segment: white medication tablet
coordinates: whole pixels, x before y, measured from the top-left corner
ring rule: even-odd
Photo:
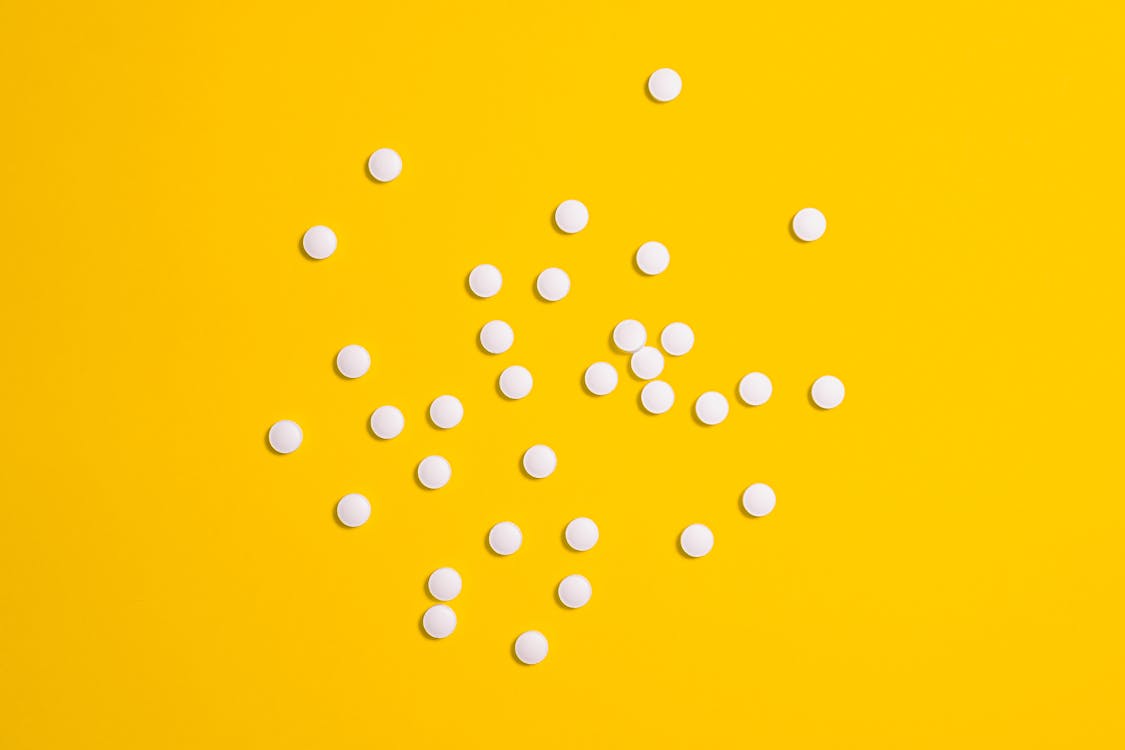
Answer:
[[[537,278],[536,287],[539,296],[546,301],[553,302],[559,301],[568,295],[570,288],[570,279],[566,272],[561,269],[552,267],[541,272]]]
[[[630,368],[637,377],[644,380],[650,380],[656,378],[662,373],[664,366],[664,358],[660,351],[654,347],[644,346],[632,354],[630,361]]]
[[[336,510],[339,521],[344,525],[350,527],[359,527],[366,523],[370,516],[371,508],[369,500],[363,495],[356,493],[352,493],[344,496],[338,501]]]
[[[642,244],[636,253],[635,261],[638,268],[647,275],[658,275],[666,270],[670,262],[670,255],[666,246],[659,242],[650,241]]]
[[[424,458],[419,464],[417,470],[417,476],[420,483],[425,487],[432,490],[444,487],[451,478],[451,464],[443,457],[434,455]]]
[[[522,462],[524,470],[533,478],[540,479],[550,476],[555,470],[557,466],[557,456],[551,448],[545,445],[534,445],[525,451]]]
[[[368,372],[371,362],[370,356],[366,349],[360,345],[352,344],[344,347],[339,351],[336,360],[336,367],[340,374],[350,379],[359,378]]]
[[[761,517],[767,515],[774,509],[776,502],[775,492],[769,485],[762,483],[756,483],[749,486],[742,495],[742,505],[748,514],[755,517]]]
[[[404,428],[404,414],[395,406],[386,405],[378,408],[373,412],[370,418],[370,426],[373,433],[378,437],[385,440],[393,439],[399,435]]]
[[[368,170],[372,177],[380,182],[388,182],[394,180],[401,174],[403,163],[401,157],[395,150],[388,148],[379,148],[371,154],[368,161]]]
[[[548,643],[546,638],[540,631],[526,631],[516,638],[514,647],[517,658],[523,663],[529,665],[538,664],[546,658],[548,651]]]
[[[817,240],[826,232],[826,218],[823,213],[814,208],[804,208],[796,213],[792,221],[792,228],[795,235],[804,242],[811,242]]]
[[[337,248],[337,238],[333,230],[326,226],[319,225],[309,228],[304,234],[302,240],[302,247],[304,251],[310,258],[320,260],[331,256]]]
[[[279,454],[290,454],[299,448],[303,440],[303,431],[297,423],[291,420],[281,420],[271,426],[268,433],[268,441],[272,449]]]
[[[499,378],[499,387],[501,391],[507,398],[515,400],[524,398],[531,392],[533,385],[533,379],[531,373],[523,366],[514,365],[504,369]]]
[[[497,555],[508,556],[518,551],[522,544],[522,532],[516,524],[506,521],[494,525],[489,532],[488,541],[490,547]]]
[[[570,234],[576,233],[584,229],[588,225],[589,213],[587,208],[581,201],[570,199],[562,202],[556,209],[554,217],[556,225],[562,232]]]
[[[695,413],[698,419],[706,425],[716,425],[725,420],[729,412],[729,405],[725,395],[715,391],[710,391],[700,395],[695,404]]]
[[[449,395],[441,395],[431,403],[429,410],[429,418],[436,427],[443,429],[449,429],[458,425],[462,420],[464,413],[462,403],[456,397]]]
[[[662,414],[668,411],[674,403],[674,392],[671,386],[663,381],[655,380],[646,384],[641,391],[641,401],[644,408],[652,414]]]
[[[713,549],[714,539],[712,531],[705,525],[696,523],[689,526],[682,531],[680,538],[680,546],[684,553],[691,557],[696,558],[707,555]]]
[[[689,326],[681,322],[674,322],[664,328],[661,335],[661,345],[668,354],[674,356],[681,356],[689,352],[694,347],[694,332]]]
[[[632,353],[644,346],[647,340],[647,333],[644,325],[635,320],[629,319],[622,321],[615,326],[612,336],[614,344],[618,349],[626,353]]]
[[[430,594],[434,599],[444,602],[451,601],[461,593],[462,587],[462,579],[460,575],[455,569],[448,567],[443,567],[432,572],[427,581],[427,587]]]
[[[652,97],[659,102],[669,102],[678,97],[682,89],[682,80],[680,76],[675,70],[668,68],[661,68],[652,73],[648,80],[648,90]]]
[[[618,386],[618,374],[616,370],[609,362],[595,362],[588,367],[584,376],[585,387],[592,395],[601,396],[609,394]]]
[[[738,389],[740,399],[750,406],[758,406],[766,403],[772,395],[772,383],[767,376],[759,372],[751,372],[741,379]]]
[[[592,595],[592,587],[588,579],[581,575],[573,574],[563,579],[560,583],[557,591],[559,600],[568,608],[579,608],[585,606],[589,601]]]
[[[500,320],[493,320],[483,326],[479,335],[481,346],[490,354],[501,354],[509,350],[514,342],[514,332],[510,325]]]
[[[495,295],[502,289],[502,275],[498,268],[490,264],[482,264],[475,267],[469,274],[469,286],[473,294],[481,298],[489,298]]]
[[[567,543],[573,550],[581,552],[590,550],[595,546],[599,538],[599,529],[594,521],[585,517],[580,517],[572,520],[565,529],[565,538]]]
[[[832,375],[826,375],[817,379],[814,383],[811,390],[811,396],[815,404],[823,409],[833,409],[841,404],[845,395],[845,390],[843,382]]]
[[[423,615],[423,628],[430,637],[437,639],[444,639],[453,633],[456,627],[457,619],[453,610],[448,605],[441,604],[430,607]]]

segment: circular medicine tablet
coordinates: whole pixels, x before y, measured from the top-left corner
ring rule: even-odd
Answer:
[[[592,587],[588,579],[581,575],[573,574],[563,579],[558,586],[558,599],[569,608],[580,608],[588,603],[592,594]]]
[[[714,539],[712,531],[705,525],[696,523],[689,526],[682,531],[680,538],[680,545],[684,553],[691,557],[696,558],[707,555],[713,549]]]
[[[681,322],[674,322],[664,328],[661,335],[661,345],[667,353],[673,356],[681,356],[687,353],[694,347],[694,332],[689,326]]]
[[[636,252],[635,261],[638,268],[647,275],[657,275],[663,272],[668,268],[670,261],[670,255],[666,246],[659,242],[651,241],[643,243]]]
[[[562,202],[556,209],[554,218],[557,227],[565,233],[570,234],[576,233],[584,229],[588,225],[589,215],[587,207],[578,200],[570,199]]]
[[[302,237],[302,247],[304,251],[310,258],[320,260],[331,256],[337,248],[337,238],[333,230],[326,226],[318,225],[308,229]]]
[[[385,440],[393,439],[399,435],[404,428],[404,415],[397,407],[389,405],[378,407],[372,414],[370,420],[370,426],[373,433],[378,437]]]
[[[432,572],[427,581],[427,587],[431,596],[437,600],[444,602],[451,601],[459,595],[462,589],[462,579],[460,575],[455,569],[448,567],[443,567]]]
[[[557,456],[551,448],[545,445],[534,445],[525,451],[522,462],[524,470],[533,478],[540,479],[550,476],[557,467]]]
[[[811,395],[815,404],[822,409],[833,409],[841,404],[845,395],[845,389],[842,381],[832,375],[826,375],[817,379],[812,386]]]
[[[826,232],[826,218],[823,213],[814,208],[804,208],[796,213],[792,221],[792,228],[795,235],[804,242],[811,242],[817,240]]]
[[[622,321],[615,326],[612,336],[614,344],[618,349],[626,353],[633,353],[645,345],[647,338],[647,333],[643,324],[635,320],[629,319]]]
[[[524,398],[531,392],[533,385],[533,379],[531,374],[525,367],[514,365],[504,369],[499,378],[499,387],[501,391],[507,398],[515,400]]]
[[[774,509],[776,502],[775,492],[769,485],[762,483],[756,483],[749,486],[742,495],[742,505],[748,514],[755,517],[761,517],[767,515]]]
[[[443,457],[434,455],[424,458],[419,464],[417,470],[417,476],[420,483],[425,487],[432,490],[444,487],[451,478],[451,464]]]
[[[519,527],[514,523],[505,521],[494,525],[489,532],[488,541],[490,547],[497,555],[508,556],[518,551],[522,544],[522,533]]]
[[[644,346],[634,352],[630,360],[630,368],[637,377],[643,380],[651,380],[657,377],[662,373],[664,366],[664,358],[660,351],[654,347]]]
[[[469,274],[469,286],[473,294],[481,298],[489,298],[497,294],[502,286],[502,274],[496,267],[490,264],[482,264],[475,267]]]
[[[678,97],[682,89],[682,79],[676,71],[669,68],[661,68],[652,73],[648,80],[648,90],[652,97],[659,102],[668,102]]]
[[[429,410],[429,418],[434,425],[442,429],[449,429],[458,425],[462,420],[464,412],[462,404],[456,397],[449,395],[441,395],[431,403]]]
[[[359,527],[366,523],[370,516],[371,508],[369,500],[363,495],[356,493],[352,493],[344,496],[338,501],[336,510],[339,521],[344,525],[350,527]]]
[[[268,433],[268,441],[272,449],[279,454],[290,454],[299,448],[303,440],[303,431],[297,423],[291,420],[281,420],[271,426]]]
[[[400,156],[395,150],[388,148],[380,148],[372,153],[368,161],[368,170],[372,177],[380,182],[389,182],[397,178],[401,173],[403,164]]]
[[[652,414],[662,414],[668,411],[674,403],[674,392],[671,386],[663,381],[655,380],[646,384],[641,391],[641,401],[644,408]]]
[[[509,350],[514,342],[514,332],[510,325],[500,320],[493,320],[483,326],[479,335],[481,345],[489,354],[501,354]]]
[[[370,355],[363,346],[352,344],[342,348],[339,352],[336,359],[336,367],[340,374],[350,379],[359,378],[368,372],[371,362]]]
[[[602,396],[609,394],[618,386],[618,374],[616,370],[609,362],[595,362],[588,367],[584,376],[584,383],[587,390],[593,395]]]
[[[546,658],[548,651],[548,643],[546,638],[540,631],[526,631],[516,638],[514,649],[517,657],[522,663],[529,665],[538,664]]]
[[[453,610],[445,604],[431,606],[423,615],[423,628],[430,637],[437,639],[443,639],[452,634],[456,627],[457,619]]]
[[[740,398],[749,406],[758,406],[766,403],[772,395],[772,383],[767,376],[759,372],[752,372],[741,378],[738,389]]]
[[[581,552],[590,550],[595,546],[599,538],[599,529],[594,521],[585,517],[580,517],[572,520],[565,529],[565,538],[567,543],[573,550]]]
[[[552,267],[541,272],[537,278],[536,287],[539,296],[546,301],[551,302],[560,301],[568,295],[570,288],[570,278],[562,269]]]
[[[729,412],[729,405],[725,396],[715,391],[710,391],[700,395],[695,404],[695,413],[698,419],[706,425],[716,425],[725,420]]]

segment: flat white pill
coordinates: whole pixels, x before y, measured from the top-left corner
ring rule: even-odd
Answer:
[[[588,579],[581,575],[573,574],[563,579],[558,586],[558,596],[560,601],[569,608],[580,608],[588,603],[592,594],[592,587]]]
[[[655,380],[646,384],[641,391],[641,401],[644,408],[652,414],[662,414],[668,411],[674,403],[674,392],[671,386],[663,381]]]
[[[457,619],[453,610],[448,605],[441,604],[430,607],[423,616],[423,628],[430,637],[437,639],[444,639],[453,633],[456,627]]]
[[[380,182],[388,182],[394,180],[401,174],[403,163],[401,157],[395,150],[388,148],[379,148],[371,154],[368,161],[368,170],[372,177]]]
[[[482,348],[492,354],[501,354],[509,350],[514,342],[514,332],[510,325],[500,320],[494,320],[484,325],[480,331],[479,338]]]
[[[451,478],[451,464],[443,457],[434,455],[424,458],[419,464],[417,470],[417,476],[420,483],[425,487],[432,490],[444,487]]]
[[[689,326],[681,322],[674,322],[664,328],[661,335],[661,345],[668,354],[674,356],[681,356],[687,353],[694,347],[694,332]]]
[[[844,399],[845,393],[844,383],[835,377],[828,374],[817,379],[812,386],[811,395],[815,404],[823,409],[832,409],[840,405]]]
[[[518,659],[523,663],[529,665],[538,664],[546,658],[548,651],[548,643],[546,637],[538,631],[526,631],[515,640],[515,652]]]
[[[336,510],[338,518],[343,525],[350,527],[359,527],[366,523],[370,516],[371,508],[369,500],[363,495],[356,493],[352,493],[344,496],[338,501]]]
[[[767,515],[774,509],[776,502],[775,492],[769,485],[762,483],[756,483],[749,486],[744,492],[742,498],[742,505],[748,514],[755,517],[761,517]]]
[[[642,244],[636,253],[635,260],[638,268],[647,275],[658,275],[666,270],[670,262],[670,255],[666,246],[659,242],[650,241]]]
[[[772,383],[767,376],[759,372],[752,372],[743,377],[739,384],[739,396],[747,405],[758,406],[767,402],[772,394]]]
[[[303,431],[298,424],[290,420],[281,420],[271,426],[268,433],[268,440],[272,449],[281,455],[291,453],[299,448],[303,440]]]
[[[319,260],[331,256],[337,248],[337,238],[333,230],[326,226],[318,225],[308,229],[303,236],[302,245],[304,252],[311,258]]]
[[[588,367],[584,376],[585,387],[592,395],[601,396],[609,394],[618,386],[618,374],[616,370],[609,362],[595,362]]]
[[[565,529],[565,536],[567,544],[576,551],[588,551],[595,546],[599,538],[599,529],[594,521],[585,517],[580,517],[572,520]]]
[[[461,593],[462,587],[462,579],[460,575],[455,569],[448,567],[443,567],[432,572],[427,581],[427,588],[432,597],[443,602],[451,601]]]
[[[622,321],[615,326],[612,336],[614,344],[619,350],[628,353],[632,353],[644,346],[647,340],[647,333],[645,327],[639,321],[628,319]]]
[[[648,90],[652,97],[660,102],[668,102],[678,97],[682,89],[682,79],[676,71],[669,68],[661,68],[652,73],[648,80]]]
[[[531,392],[533,385],[533,379],[531,374],[525,367],[514,365],[504,369],[499,378],[499,387],[501,391],[507,398],[515,400],[524,398]]]
[[[823,213],[814,208],[804,208],[797,212],[792,221],[792,228],[795,235],[804,242],[811,242],[819,239],[826,232],[826,218]]]
[[[497,555],[508,556],[518,551],[522,544],[522,532],[516,524],[506,521],[494,525],[489,532],[488,541],[490,547]]]
[[[581,201],[570,199],[562,202],[556,209],[554,218],[557,227],[562,231],[569,234],[576,233],[584,229],[588,225],[589,213],[587,208]]]
[[[630,361],[630,368],[637,377],[644,380],[650,380],[656,378],[662,373],[664,366],[664,358],[660,351],[654,347],[644,346],[632,354]]]
[[[570,279],[566,272],[561,269],[552,267],[541,272],[537,278],[536,287],[539,296],[546,301],[555,302],[566,297],[570,289]]]
[[[372,413],[370,420],[370,426],[373,433],[378,437],[385,440],[393,439],[399,435],[404,428],[404,415],[396,406],[385,405],[378,408]]]
[[[359,378],[368,372],[371,362],[370,355],[363,346],[352,344],[344,347],[339,351],[336,360],[336,366],[341,375],[350,379]]]
[[[729,413],[729,403],[724,395],[715,391],[708,391],[697,398],[695,405],[695,413],[698,419],[706,425],[716,425],[725,420]]]
[[[482,264],[475,267],[469,274],[469,286],[474,295],[481,298],[489,298],[497,294],[502,286],[502,275],[498,268],[490,264]]]
[[[522,462],[525,470],[532,478],[541,479],[551,475],[557,467],[557,456],[551,448],[545,445],[534,445],[525,451]]]
[[[464,413],[463,405],[456,397],[449,395],[441,395],[431,403],[429,410],[429,418],[434,425],[442,429],[449,429],[458,425],[462,420]]]
[[[682,531],[680,538],[680,545],[685,554],[694,558],[705,556],[713,549],[714,537],[712,531],[705,525],[696,523],[689,526]]]

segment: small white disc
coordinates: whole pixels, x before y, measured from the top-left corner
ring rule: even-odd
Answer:
[[[331,256],[337,248],[337,238],[333,230],[326,226],[318,225],[308,229],[302,237],[302,247],[304,251],[310,258],[320,260]]]
[[[371,154],[368,161],[368,170],[372,177],[380,182],[388,182],[394,180],[401,174],[403,163],[401,157],[395,150],[388,148],[379,148]]]
[[[716,425],[725,420],[729,412],[729,405],[725,395],[715,391],[710,391],[700,395],[695,404],[695,413],[699,420],[707,425]]]
[[[524,470],[533,478],[540,479],[550,476],[555,470],[557,466],[557,456],[551,448],[545,445],[534,445],[525,451],[522,461]]]
[[[661,335],[661,345],[668,354],[674,356],[681,356],[687,353],[694,347],[694,332],[688,325],[681,322],[674,322],[664,328]]]
[[[451,465],[444,457],[433,455],[425,458],[419,463],[417,470],[417,476],[420,483],[425,487],[432,490],[444,487],[451,478]]]
[[[628,319],[622,321],[615,326],[612,336],[614,344],[618,349],[626,353],[632,353],[644,346],[647,340],[647,333],[645,327],[639,321]]]
[[[705,525],[696,523],[685,528],[680,537],[680,545],[685,554],[694,558],[705,556],[713,549],[714,537],[712,531]]]
[[[338,502],[336,511],[338,518],[343,525],[350,527],[359,527],[366,523],[370,516],[371,508],[369,500],[363,495],[355,493],[344,495]]]
[[[767,376],[759,372],[752,372],[743,377],[739,384],[739,396],[747,405],[758,406],[766,403],[772,395],[772,383]]]
[[[841,404],[845,395],[845,390],[843,382],[832,375],[826,375],[817,379],[812,386],[811,395],[815,404],[823,409],[833,409]]]
[[[448,567],[443,567],[432,572],[428,579],[427,584],[428,591],[434,599],[444,602],[451,601],[461,593],[462,587],[462,579],[460,575],[455,569]]]
[[[563,579],[559,584],[557,592],[560,601],[569,608],[579,608],[585,606],[589,601],[592,595],[592,587],[588,579],[581,575],[573,574]]]
[[[506,368],[502,372],[499,378],[499,387],[501,391],[507,398],[515,400],[524,398],[531,392],[533,385],[533,379],[531,373],[523,366],[514,365]]]
[[[529,665],[538,664],[546,658],[548,651],[548,643],[546,637],[538,631],[525,631],[515,641],[515,652],[518,659],[523,663]]]
[[[663,381],[655,380],[646,384],[641,390],[641,402],[645,409],[653,414],[662,414],[668,411],[674,403],[674,392],[671,386]]]
[[[816,208],[804,208],[797,212],[793,218],[792,227],[794,234],[803,241],[810,242],[817,240],[826,232],[826,216]]]
[[[455,613],[448,605],[441,604],[430,607],[423,615],[423,628],[430,637],[437,639],[443,639],[452,634],[456,628],[457,620]]]
[[[350,379],[359,378],[368,372],[371,362],[370,355],[363,346],[352,344],[344,347],[339,351],[336,360],[337,369],[341,375]]]
[[[572,520],[565,529],[565,537],[568,545],[576,551],[582,552],[592,549],[596,544],[599,538],[599,530],[594,520],[584,517],[580,517]]]
[[[281,420],[271,426],[268,433],[268,440],[272,449],[279,454],[290,454],[299,448],[303,440],[303,431],[297,423],[291,420]]]
[[[666,246],[659,242],[650,241],[642,244],[636,253],[635,260],[637,267],[644,273],[648,275],[657,275],[663,272],[668,268],[670,261],[670,254]]]
[[[592,395],[603,396],[612,392],[618,386],[618,374],[616,370],[609,362],[595,362],[588,367],[584,376],[585,387]]]
[[[661,68],[652,73],[648,80],[648,90],[652,97],[659,102],[668,102],[678,97],[682,89],[682,80],[680,76],[675,70],[668,68]]]
[[[491,354],[501,354],[509,350],[514,342],[514,332],[510,325],[500,320],[493,320],[483,326],[479,334],[479,339],[482,347]]]
[[[378,408],[373,412],[370,418],[370,426],[373,433],[378,437],[385,440],[392,439],[398,436],[404,428],[404,415],[396,406],[386,405]]]
[[[488,541],[490,547],[497,555],[508,556],[519,550],[522,544],[522,533],[519,527],[514,523],[505,521],[495,524],[489,532]]]
[[[762,483],[756,483],[749,486],[742,495],[742,505],[748,514],[755,517],[761,517],[767,515],[774,509],[776,502],[776,496],[774,491],[769,485]]]
[[[662,373],[664,366],[664,358],[660,351],[654,347],[644,346],[632,354],[630,361],[630,368],[637,377],[643,380],[651,380],[657,377]]]
[[[562,231],[568,234],[576,233],[584,229],[588,224],[589,214],[587,207],[578,200],[570,199],[562,202],[556,209],[554,218],[557,227]]]
[[[456,426],[462,421],[464,413],[463,405],[456,397],[449,395],[441,395],[431,403],[429,410],[429,418],[434,425],[442,429],[450,429]]]
[[[541,272],[537,278],[536,287],[539,296],[546,301],[551,302],[560,301],[568,295],[570,288],[570,279],[566,272],[561,269],[552,267]]]
[[[502,275],[498,268],[490,264],[482,264],[475,267],[469,274],[469,286],[473,294],[481,298],[489,298],[495,295],[502,289]]]

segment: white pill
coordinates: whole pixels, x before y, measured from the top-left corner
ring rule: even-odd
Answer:
[[[303,236],[302,245],[304,252],[311,258],[319,260],[331,256],[337,248],[337,238],[333,230],[326,226],[318,225],[308,229]]]
[[[510,325],[500,320],[494,320],[484,325],[480,331],[479,338],[482,347],[491,354],[501,354],[507,351],[514,344],[514,332]]]
[[[518,636],[515,642],[515,652],[518,659],[525,664],[530,665],[538,664],[546,658],[548,651],[548,643],[546,638],[540,631],[527,631]]]
[[[709,391],[699,396],[695,404],[695,413],[698,419],[706,425],[716,425],[725,420],[729,413],[729,403],[724,395],[715,391]]]
[[[474,295],[481,298],[489,298],[495,295],[502,289],[502,275],[498,268],[490,264],[482,264],[475,267],[469,274],[469,286]]]
[[[427,581],[427,588],[432,597],[442,602],[451,601],[461,593],[462,587],[462,579],[460,575],[455,569],[448,567],[443,567],[432,572]]]
[[[400,156],[395,150],[388,148],[379,148],[371,154],[368,161],[368,170],[372,177],[380,182],[388,182],[397,178],[401,173],[403,164]]]
[[[344,495],[338,502],[336,511],[338,518],[343,525],[350,527],[360,527],[370,518],[371,508],[369,500],[363,495],[356,493]]]
[[[644,346],[647,340],[647,333],[645,327],[639,321],[628,319],[622,321],[615,326],[612,336],[614,344],[619,350],[628,353],[632,353]]]
[[[570,234],[576,233],[584,229],[588,225],[589,213],[587,208],[581,201],[570,199],[562,202],[556,209],[554,218],[557,226],[561,231]]]
[[[519,527],[514,523],[505,521],[495,524],[489,532],[488,541],[490,547],[497,555],[508,556],[519,550],[522,544],[522,533]]]
[[[432,490],[444,487],[451,478],[451,464],[443,457],[434,455],[424,458],[419,464],[417,470],[417,476],[420,483],[425,487]]]
[[[680,538],[680,545],[685,554],[694,558],[705,556],[713,549],[714,537],[712,531],[705,525],[696,523],[689,526],[682,531]]]
[[[739,384],[739,396],[745,403],[751,406],[758,406],[767,402],[772,394],[772,383],[767,376],[759,372],[752,372],[743,377]]]
[[[523,366],[514,365],[506,368],[502,372],[499,378],[499,387],[501,391],[507,398],[515,400],[524,398],[531,392],[533,385],[533,379],[531,373]]]
[[[351,379],[358,378],[366,374],[370,367],[371,361],[370,355],[364,347],[354,344],[343,347],[339,352],[336,359],[336,366],[341,375]]]
[[[756,483],[749,486],[744,492],[742,498],[742,505],[748,514],[755,517],[761,517],[767,515],[774,509],[776,502],[775,492],[769,485],[762,483]]]
[[[823,409],[832,409],[840,405],[844,399],[845,393],[844,385],[840,379],[830,375],[826,375],[817,379],[812,386],[811,395],[815,404]]]
[[[804,208],[797,212],[793,218],[792,227],[794,234],[800,239],[806,242],[811,242],[819,239],[826,232],[826,218],[823,213],[814,208]]]
[[[648,89],[652,97],[660,102],[668,102],[678,97],[682,89],[682,79],[676,71],[669,68],[661,68],[652,73],[648,80]]]
[[[525,451],[522,462],[525,471],[533,478],[541,479],[551,475],[557,467],[557,456],[551,448],[545,445],[534,445]]]
[[[630,366],[633,373],[640,379],[649,380],[656,378],[662,373],[664,366],[664,358],[660,351],[654,347],[644,346],[632,354],[630,361]]]
[[[599,538],[599,529],[594,521],[585,517],[580,517],[572,520],[565,529],[565,536],[567,544],[576,551],[588,551],[595,546]]]
[[[298,424],[290,420],[281,420],[271,426],[268,433],[268,440],[272,449],[278,453],[283,454],[291,453],[299,448],[303,440],[303,431]]]
[[[588,579],[581,575],[573,574],[563,579],[558,586],[558,596],[560,601],[569,608],[580,608],[588,603],[592,595],[592,587]]]
[[[429,418],[434,425],[442,429],[450,429],[458,425],[462,420],[464,413],[463,405],[456,397],[449,395],[441,395],[431,403],[429,410]]]
[[[666,270],[670,262],[670,255],[666,246],[659,242],[650,241],[642,244],[636,253],[635,260],[638,268],[647,275],[658,275]]]
[[[674,403],[674,392],[671,386],[663,381],[655,380],[646,384],[641,391],[641,402],[645,409],[653,414],[662,414],[668,411]]]
[[[664,328],[661,335],[661,345],[667,353],[673,356],[681,356],[687,353],[694,347],[694,332],[689,326],[681,322],[674,322]]]
[[[378,437],[385,440],[393,439],[399,435],[404,428],[404,415],[396,406],[387,405],[377,408],[370,417],[370,426],[373,433]]]
[[[616,370],[609,362],[595,362],[588,367],[584,376],[585,387],[593,395],[601,396],[609,394],[618,386],[618,374]]]
[[[561,269],[552,267],[541,272],[537,278],[536,287],[539,296],[546,301],[553,302],[559,301],[568,295],[570,288],[570,279],[566,272]]]
[[[445,638],[452,634],[456,628],[457,618],[452,608],[443,604],[431,606],[423,615],[423,628],[430,637],[437,639]]]

